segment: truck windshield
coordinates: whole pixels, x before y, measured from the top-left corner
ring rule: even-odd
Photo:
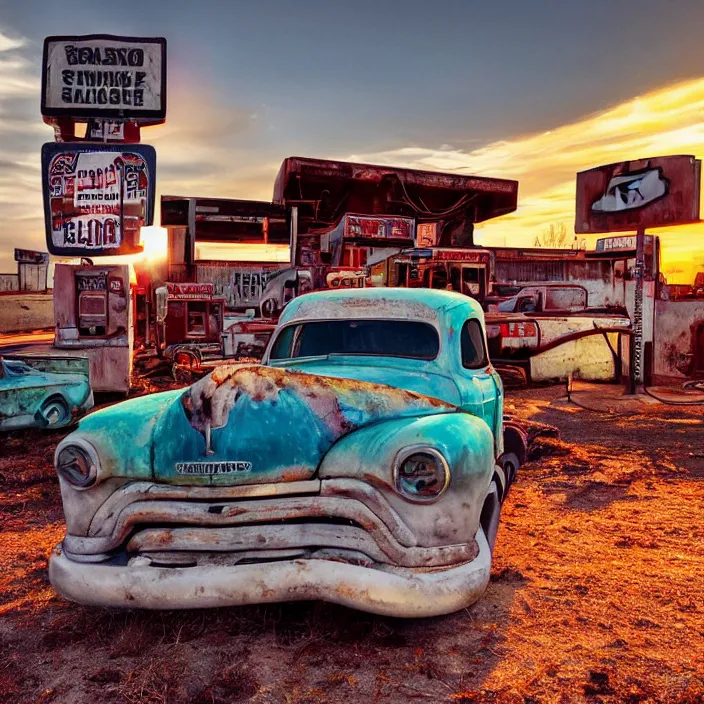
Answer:
[[[275,341],[270,354],[271,360],[338,354],[401,357],[426,360],[434,359],[439,351],[439,340],[437,331],[430,324],[413,321],[379,320],[335,320],[333,321],[316,321],[287,326],[281,331]]]
[[[516,306],[517,300],[517,296],[513,297],[499,303],[498,308],[498,312],[514,312]]]
[[[7,376],[21,376],[33,372],[32,368],[23,362],[16,360],[3,360],[2,364],[6,370]],[[2,371],[0,371],[0,377],[2,377]]]

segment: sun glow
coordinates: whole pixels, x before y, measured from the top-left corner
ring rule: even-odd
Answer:
[[[197,261],[212,261],[285,263],[290,261],[290,249],[288,244],[254,244],[219,242],[196,242],[195,249],[195,257]]]
[[[376,154],[353,155],[353,160],[437,170],[446,170],[519,180],[519,204],[516,212],[477,228],[478,240],[487,245],[533,246],[536,238],[552,224],[565,223],[569,232],[573,232],[576,172],[592,167],[618,161],[675,154],[690,154],[704,158],[704,77],[654,91],[573,123],[556,127],[548,131],[497,142],[469,152],[410,147]],[[704,223],[652,231],[662,237],[663,269],[671,282],[692,283],[696,271],[704,269]]]
[[[168,232],[166,228],[155,226],[145,226],[140,229],[140,240],[143,247],[143,251],[137,258],[146,260],[153,263],[166,260],[167,256],[168,242]]]

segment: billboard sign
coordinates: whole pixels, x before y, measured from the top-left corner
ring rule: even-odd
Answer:
[[[678,155],[616,163],[591,169],[577,174],[575,233],[582,234],[642,230],[648,228],[687,224],[699,221],[701,162],[692,156]]]
[[[47,248],[51,254],[62,256],[91,256],[130,254],[141,251],[140,228],[153,222],[156,170],[156,155],[153,147],[146,145],[89,145],[48,143],[42,146],[42,174]]]
[[[414,235],[414,220],[410,218],[398,217],[374,217],[346,214],[344,218],[343,238],[348,239],[407,239],[412,240]]]
[[[166,118],[166,40],[162,38],[140,38],[97,34],[81,36],[50,36],[44,40],[41,104],[41,113],[47,117],[89,117],[116,118],[158,123]]]
[[[17,263],[22,263],[43,265],[49,263],[49,255],[45,252],[27,250],[15,248],[14,253],[14,258]]]

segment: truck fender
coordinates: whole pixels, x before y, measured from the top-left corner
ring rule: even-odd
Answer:
[[[495,480],[490,483],[480,516],[480,524],[484,533],[492,553],[497,535],[501,506],[501,501],[497,484]]]

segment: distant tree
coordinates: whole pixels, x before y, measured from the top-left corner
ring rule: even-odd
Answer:
[[[580,248],[581,244],[577,240],[576,235],[572,241],[568,234],[566,225],[563,223],[551,224],[543,230],[541,235],[536,236],[534,244],[535,247],[565,249],[576,248]]]

